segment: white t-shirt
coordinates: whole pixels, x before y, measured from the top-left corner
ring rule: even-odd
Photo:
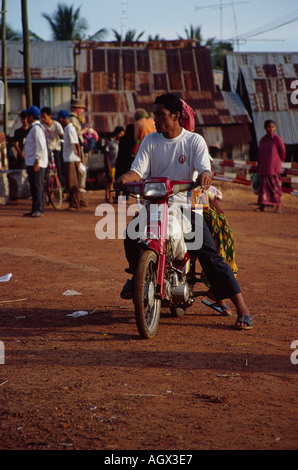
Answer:
[[[78,144],[79,142],[78,138],[77,133],[72,123],[69,123],[64,129],[64,134],[63,155],[63,161],[66,162],[75,162],[80,161],[80,160],[75,144]]]
[[[53,120],[52,126],[48,126],[43,123],[42,125],[44,129],[47,140],[48,145],[48,149],[51,151],[56,150],[60,150],[60,144],[58,148],[57,144],[60,138],[61,135],[62,137],[64,133],[62,125],[57,121]]]
[[[112,168],[115,168],[116,164],[117,157],[119,148],[119,146],[118,142],[114,139],[110,141],[109,141],[106,147],[106,152],[110,153],[109,154],[109,158],[110,164]]]
[[[195,181],[198,175],[207,170],[211,170],[209,151],[206,143],[203,137],[198,134],[183,129],[177,138],[171,139],[167,139],[160,133],[155,132],[150,134],[145,137],[140,146],[135,159],[130,169],[134,171],[143,179],[150,176],[155,177],[167,177],[173,180],[191,180]],[[184,204],[186,199],[186,195],[181,193],[175,196],[175,202]]]

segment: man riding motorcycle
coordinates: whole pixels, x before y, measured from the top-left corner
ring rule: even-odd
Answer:
[[[121,176],[114,184],[114,189],[122,189],[125,183],[142,180],[150,176],[157,177],[163,176],[176,180],[191,179],[204,190],[209,189],[212,179],[209,154],[206,142],[199,134],[193,133],[181,128],[180,123],[183,105],[179,97],[170,93],[158,96],[154,103],[153,113],[157,132],[149,134],[142,142],[136,157],[129,172]],[[246,305],[238,283],[231,269],[218,252],[206,223],[203,220],[203,240],[202,247],[195,253],[212,288],[216,301],[230,298],[236,308],[238,317],[234,326],[238,329],[252,329],[253,319]],[[130,269],[133,275],[138,259],[138,251],[136,245],[137,241],[125,236],[125,251]],[[123,294],[129,297],[133,282],[133,277],[131,283],[126,283]],[[176,196],[176,203],[183,204],[183,192]]]

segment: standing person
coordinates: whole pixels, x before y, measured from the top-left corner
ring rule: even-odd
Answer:
[[[119,178],[114,184],[115,189],[122,189],[124,184],[128,182],[139,181],[150,176],[162,177],[166,176],[172,179],[192,179],[206,191],[211,184],[212,176],[209,153],[205,140],[199,135],[186,130],[180,127],[180,120],[182,113],[182,102],[178,97],[172,94],[166,94],[157,97],[154,103],[154,111],[156,132],[147,135],[141,144],[136,158],[133,163],[130,171]],[[203,240],[202,247],[194,253],[198,259],[211,285],[216,301],[230,298],[236,308],[238,316],[235,325],[236,329],[252,329],[253,318],[246,305],[238,283],[230,267],[218,252],[211,234],[203,219]],[[127,232],[125,242],[125,252],[131,272],[134,273],[138,260],[137,240],[130,239]],[[133,278],[124,287],[121,294],[124,299],[132,296]],[[175,196],[175,202],[184,204],[187,196],[182,194]]]
[[[26,139],[24,148],[26,168],[27,168],[29,182],[32,198],[32,208],[31,212],[24,214],[25,216],[40,217],[44,214],[44,178],[46,169],[48,165],[48,151],[45,133],[39,121],[40,115],[40,109],[33,105],[27,111],[27,117],[30,128]]]
[[[77,133],[78,138],[81,149],[81,162],[85,165],[86,169],[85,173],[79,173],[79,190],[82,192],[86,192],[86,181],[88,162],[88,153],[84,152],[84,134],[88,131],[89,127],[90,127],[88,123],[85,123],[85,119],[84,115],[86,108],[86,106],[83,99],[73,98],[71,101],[71,112],[69,116],[70,121],[73,125]]]
[[[281,137],[275,134],[275,124],[273,120],[266,120],[264,126],[266,133],[260,140],[258,154],[258,176],[259,180],[258,201],[259,207],[255,210],[264,211],[266,206],[275,206],[275,212],[281,212],[282,193],[281,170],[281,165],[286,156],[286,151],[285,146]]]
[[[125,134],[124,128],[118,125],[114,130],[112,139],[108,143],[106,146],[105,153],[107,179],[106,188],[106,201],[111,202],[110,195],[110,191],[113,187],[113,183],[115,180],[116,162],[118,154],[119,146],[119,141],[121,137]]]
[[[154,119],[150,118],[146,110],[141,108],[138,108],[135,113],[134,117],[135,121],[134,126],[134,136],[135,142],[132,151],[132,157],[135,157],[138,151],[140,145],[145,136],[151,133],[156,131],[155,126]]]
[[[81,160],[81,148],[76,131],[73,125],[70,121],[70,116],[67,110],[61,110],[58,114],[58,118],[64,130],[63,160],[63,165],[66,188],[69,195],[69,210],[77,210],[81,207],[86,207],[87,204],[79,190],[79,167]]]
[[[125,130],[125,134],[120,138],[119,143],[118,156],[117,156],[115,172],[115,179],[118,179],[122,175],[130,170],[132,163],[134,159],[131,154],[134,143],[134,124],[128,124]],[[120,191],[116,191],[116,199],[120,195]],[[126,195],[126,200],[129,200],[129,194]]]
[[[24,149],[25,141],[29,131],[29,125],[27,117],[27,112],[28,111],[24,110],[20,112],[20,118],[22,123],[21,127],[15,130],[13,139],[13,143],[17,153],[16,169],[24,169],[26,168],[25,159]]]
[[[41,110],[41,119],[43,123],[43,129],[44,127],[49,152],[52,152],[57,170],[59,180],[62,184],[63,177],[62,179],[62,163],[61,146],[57,145],[60,139],[63,139],[64,135],[63,129],[60,123],[52,118],[52,110],[48,107],[43,107]]]
[[[125,129],[125,133],[119,141],[119,145],[118,154],[116,162],[115,179],[117,179],[122,175],[130,170],[133,159],[131,155],[132,150],[134,143],[134,124],[128,124]]]

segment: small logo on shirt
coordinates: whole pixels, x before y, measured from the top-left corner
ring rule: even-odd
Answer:
[[[178,160],[180,164],[184,164],[186,160],[185,154],[184,156],[183,154],[179,156]]]

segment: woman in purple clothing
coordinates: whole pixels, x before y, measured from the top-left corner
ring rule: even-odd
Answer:
[[[266,120],[264,126],[266,133],[261,139],[259,144],[258,159],[258,175],[259,181],[258,200],[259,208],[256,210],[264,211],[266,206],[275,206],[276,213],[281,211],[282,190],[281,177],[281,166],[286,156],[286,151],[285,146],[281,137],[275,134],[275,123],[271,120]]]

